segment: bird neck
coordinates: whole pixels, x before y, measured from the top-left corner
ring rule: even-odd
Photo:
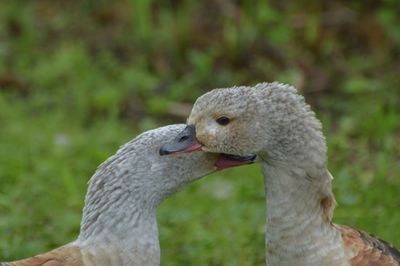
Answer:
[[[152,200],[148,200],[146,189],[131,176],[123,175],[113,179],[113,174],[105,175],[105,172],[99,172],[92,177],[86,197],[81,226],[81,231],[76,243],[81,248],[83,256],[88,261],[86,265],[103,265],[104,261],[111,262],[106,265],[159,265],[160,257],[160,251],[157,225],[155,207]]]
[[[133,216],[131,222],[127,222],[124,218],[120,217],[120,222],[112,228],[106,227],[99,228],[96,224],[92,226],[96,227],[86,239],[82,232],[76,243],[81,249],[82,256],[86,265],[137,265],[154,266],[160,264],[160,251],[157,226],[155,213],[149,215],[144,213],[136,212]]]
[[[327,169],[314,170],[311,175],[304,169],[278,163],[263,162],[263,169],[267,199],[267,206],[268,214],[266,232],[266,251],[267,265],[342,265],[340,261],[344,260],[343,246],[340,235],[332,226],[331,219],[335,203],[331,188],[331,177]]]

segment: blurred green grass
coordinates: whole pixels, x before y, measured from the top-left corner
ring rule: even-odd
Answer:
[[[153,1],[43,1],[0,1],[0,260],[10,260],[33,255],[73,240],[77,236],[87,181],[101,162],[116,151],[119,146],[142,131],[165,124],[183,122],[191,103],[204,92],[214,88],[276,80],[297,86],[323,122],[329,146],[329,168],[335,177],[334,190],[339,204],[334,221],[364,229],[400,247],[400,200],[400,50],[399,5],[395,0],[375,3],[332,1],[328,3],[297,1],[290,4],[276,1],[164,1],[160,4]],[[262,265],[264,260],[264,234],[265,209],[263,183],[256,165],[218,172],[195,183],[163,204],[158,211],[163,265]]]

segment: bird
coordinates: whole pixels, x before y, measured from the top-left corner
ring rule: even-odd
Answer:
[[[220,155],[202,152],[182,153],[172,157],[160,157],[159,152],[160,146],[171,141],[174,135],[178,134],[185,127],[184,123],[162,127],[145,132],[124,145],[112,156],[100,165],[90,180],[85,200],[79,235],[76,240],[46,253],[18,261],[0,263],[1,266],[125,266],[160,266],[160,249],[156,213],[157,206],[167,197],[177,192],[189,183],[217,170],[235,165],[251,163],[254,157],[248,159],[236,156]]]
[[[265,255],[266,265],[319,265],[348,265],[352,266],[371,265],[378,266],[382,265],[391,266],[400,265],[400,251],[388,243],[360,230],[347,226],[332,223],[332,218],[336,202],[332,190],[332,176],[327,168],[327,152],[326,141],[322,131],[322,125],[304,99],[293,86],[276,82],[269,83],[263,82],[252,87],[244,86],[215,89],[204,94],[197,99],[187,120],[187,127],[177,135],[174,141],[163,146],[161,150],[164,155],[172,154],[176,152],[202,150],[208,152],[225,153],[242,156],[255,153],[261,162],[265,185],[267,214],[265,244]],[[185,143],[178,141],[184,139]]]

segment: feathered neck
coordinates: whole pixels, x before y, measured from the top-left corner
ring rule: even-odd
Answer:
[[[339,233],[332,227],[331,220],[335,202],[331,189],[331,176],[325,168],[314,168],[312,173],[291,164],[283,164],[279,162],[263,161],[263,171],[265,179],[266,199],[267,204],[266,253],[267,265],[340,265],[344,258],[343,245]]]
[[[159,265],[160,257],[160,252],[155,207],[155,203],[159,200],[152,200],[151,191],[146,190],[146,185],[135,179],[136,175],[145,173],[132,172],[133,168],[129,166],[128,156],[122,156],[118,153],[101,165],[90,181],[84,207],[80,234],[76,242],[86,256],[101,263],[105,261],[114,261],[112,265]]]

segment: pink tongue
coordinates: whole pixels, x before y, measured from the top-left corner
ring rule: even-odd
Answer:
[[[203,147],[202,146],[200,143],[195,143],[195,144],[182,151],[183,152],[191,152],[199,150]]]
[[[223,169],[238,166],[248,164],[249,164],[252,162],[242,161],[229,160],[222,158],[224,157],[220,157],[218,161],[215,164],[215,165],[217,168],[218,169]]]

